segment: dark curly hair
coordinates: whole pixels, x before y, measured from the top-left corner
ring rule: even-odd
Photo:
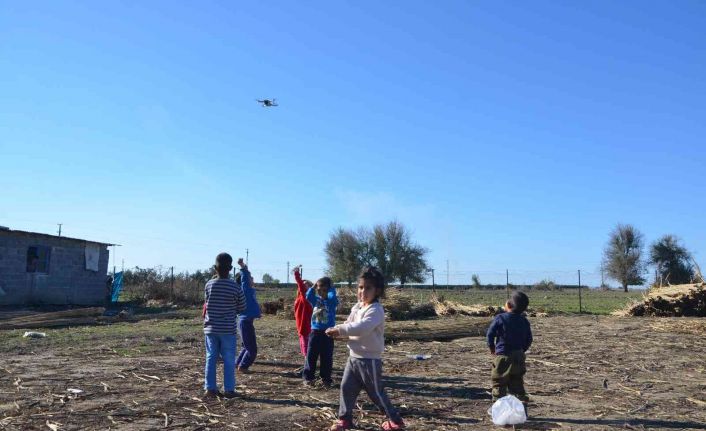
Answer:
[[[509,301],[509,305],[513,313],[521,314],[526,310],[529,304],[529,299],[527,295],[523,292],[516,291],[512,295]]]
[[[317,285],[321,285],[326,287],[327,289],[331,289],[332,285],[332,279],[326,276],[325,277],[319,278],[316,283]]]
[[[358,278],[364,281],[370,281],[378,294],[377,293],[376,299],[383,298],[385,297],[385,282],[383,274],[374,266],[365,266],[362,270]]]

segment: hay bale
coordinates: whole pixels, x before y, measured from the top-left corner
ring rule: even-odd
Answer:
[[[501,307],[496,307],[480,304],[476,304],[468,306],[462,304],[433,297],[432,301],[436,314],[440,316],[463,315],[473,317],[485,317],[494,316],[502,311]]]
[[[412,341],[448,341],[460,338],[479,336],[484,336],[490,324],[490,320],[484,319],[464,318],[462,319],[438,319],[419,322],[392,322],[386,326],[385,337],[386,342]]]
[[[279,298],[278,300],[272,301],[263,302],[261,305],[261,310],[263,314],[276,315],[278,311],[284,309],[284,298]]]
[[[406,320],[410,318],[408,315],[413,306],[411,298],[407,295],[403,294],[397,289],[390,289],[388,292],[384,301],[384,307],[389,320]]]
[[[295,317],[294,312],[294,308],[292,304],[285,304],[283,308],[276,313],[276,317],[285,320],[294,320]]]
[[[357,298],[356,287],[340,286],[337,290],[338,305],[337,310],[338,313],[345,314],[347,318],[348,315],[353,306],[358,302]]]
[[[437,317],[437,314],[434,306],[432,303],[428,303],[412,307],[406,315],[406,319],[423,319]]]
[[[642,301],[634,302],[624,308],[613,313],[613,315],[622,316],[644,316],[667,317],[706,317],[706,288],[703,282],[696,284],[688,284],[658,287],[649,289],[645,295]]]

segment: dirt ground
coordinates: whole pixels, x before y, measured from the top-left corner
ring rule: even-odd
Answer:
[[[267,316],[256,323],[260,353],[252,374],[238,376],[238,389],[244,398],[234,400],[201,402],[204,354],[198,318],[165,322],[145,321],[102,327],[49,331],[46,339],[14,341],[0,348],[0,430],[92,429],[138,430],[159,429],[216,430],[324,430],[331,424],[338,406],[338,389],[304,388],[293,372],[302,362],[292,322]],[[516,429],[550,430],[667,429],[706,429],[706,343],[703,320],[563,316],[531,319],[536,341],[528,355],[527,386],[533,400],[528,409],[532,420]],[[410,430],[485,430],[493,427],[488,415],[490,359],[482,337],[468,337],[446,342],[404,342],[388,346],[384,360],[387,390],[394,403],[400,408]],[[383,418],[361,393],[358,417],[360,429],[377,429]],[[347,353],[343,341],[336,346],[334,379],[338,382]],[[431,354],[428,360],[409,359],[408,354]],[[22,335],[18,330],[3,334],[3,340]],[[82,389],[82,394],[71,394],[68,389]]]

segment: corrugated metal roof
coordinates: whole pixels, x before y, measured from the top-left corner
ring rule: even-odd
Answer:
[[[42,233],[25,231],[8,229],[0,229],[0,234],[8,234],[15,233],[47,238],[67,240],[85,242],[94,243],[109,246],[118,245],[120,244],[115,244],[98,241],[60,236]]]

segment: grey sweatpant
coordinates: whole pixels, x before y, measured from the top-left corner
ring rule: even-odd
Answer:
[[[341,384],[339,418],[343,419],[352,420],[353,412],[356,406],[356,401],[361,389],[365,389],[368,395],[375,405],[379,407],[386,415],[391,420],[396,423],[400,423],[402,419],[398,412],[391,404],[384,390],[382,383],[382,361],[379,359],[362,359],[349,357],[345,367]]]

